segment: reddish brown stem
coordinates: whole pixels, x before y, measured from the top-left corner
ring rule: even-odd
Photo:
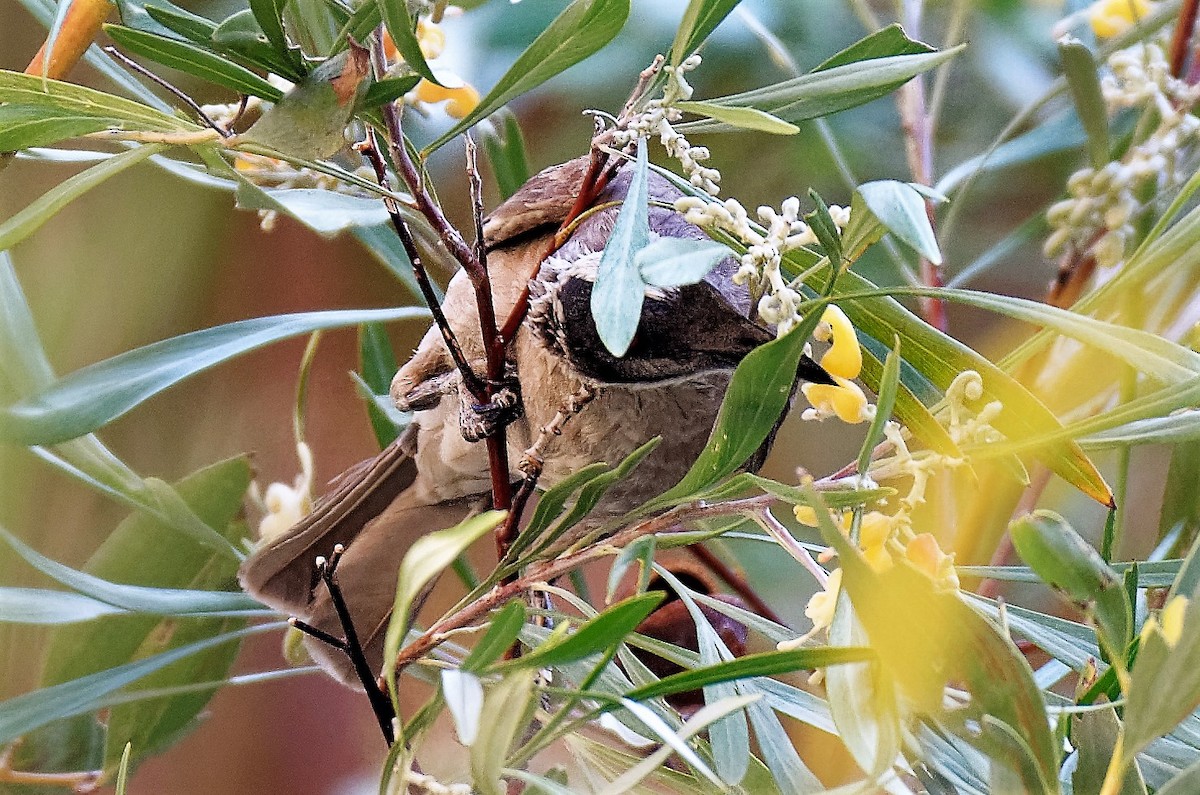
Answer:
[[[1175,29],[1170,50],[1170,63],[1171,73],[1177,77],[1183,77],[1187,59],[1189,47],[1195,28],[1200,0],[1183,0],[1180,11],[1179,20]]]
[[[490,278],[486,265],[447,218],[424,186],[423,179],[406,146],[396,104],[389,102],[380,107],[393,167],[412,195],[418,210],[427,220],[467,275],[474,289],[480,329],[486,360],[486,379],[481,387],[469,366],[463,371],[464,382],[477,402],[485,404],[494,396],[504,378],[506,358],[505,343],[497,328]],[[508,464],[506,432],[501,428],[486,438],[494,508],[506,510],[512,505],[512,493]],[[377,68],[386,63],[382,50],[382,25],[375,35],[374,51]],[[442,327],[444,335],[448,325]]]
[[[610,537],[574,552],[530,566],[523,576],[508,583],[501,584],[436,623],[398,653],[395,668],[398,676],[405,667],[419,660],[446,640],[452,630],[459,629],[481,618],[493,609],[521,595],[539,583],[549,582],[590,561],[611,553],[612,548],[623,548],[637,539],[650,534],[667,531],[683,522],[695,518],[738,514],[761,509],[774,503],[775,497],[771,495],[762,495],[714,505],[704,504],[684,505],[626,528]]]
[[[786,624],[779,616],[757,593],[749,584],[743,575],[728,564],[701,543],[687,546],[688,551],[707,568],[742,598],[753,611],[760,616],[781,625]]]

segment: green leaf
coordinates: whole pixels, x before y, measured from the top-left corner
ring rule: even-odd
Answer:
[[[165,66],[171,67],[242,94],[260,97],[269,101],[277,101],[282,95],[281,91],[253,72],[196,45],[170,38],[122,26],[109,24],[104,26],[106,32],[121,46]]]
[[[1047,122],[988,151],[960,163],[949,170],[934,186],[934,190],[944,195],[950,195],[976,175],[983,173],[988,173],[1026,164],[1077,150],[1087,142],[1087,136],[1078,118],[1073,115],[1066,115]],[[1038,217],[1044,221],[1044,213],[1039,212]]]
[[[1156,795],[1190,795],[1200,789],[1200,760],[1189,766],[1156,791]]]
[[[645,286],[640,275],[636,256],[650,241],[648,215],[648,162],[645,139],[638,139],[636,165],[626,196],[600,258],[590,301],[591,311],[599,338],[613,355],[620,357],[626,353],[636,333],[641,317]]]
[[[119,608],[80,594],[60,591],[15,587],[0,587],[0,622],[41,625],[64,624],[92,621],[101,616],[124,612]]]
[[[1171,731],[1200,706],[1200,668],[1194,664],[1200,653],[1200,597],[1194,592],[1186,595],[1189,599],[1184,612],[1179,636],[1169,641],[1160,631],[1143,631],[1137,657],[1132,668],[1124,713],[1124,733],[1120,748],[1120,759],[1125,767],[1154,740]]]
[[[535,670],[520,669],[510,673],[488,690],[484,703],[484,714],[489,716],[482,734],[471,747],[470,761],[474,787],[484,795],[506,795],[500,779],[500,772],[520,731],[525,728],[537,703],[534,688]]]
[[[209,43],[217,26],[207,18],[192,13],[164,0],[149,0],[138,5],[128,0],[117,0],[121,22],[128,27],[146,32],[186,39],[205,46]]]
[[[481,143],[489,161],[501,198],[506,199],[512,196],[531,177],[525,145],[519,122],[515,114],[505,108],[501,108],[489,117],[488,123],[479,128]]]
[[[63,181],[0,225],[0,250],[9,249],[30,235],[72,201],[116,174],[162,151],[166,147],[156,144],[149,144],[129,149]]]
[[[1010,537],[1020,556],[1052,587],[1064,590],[1072,600],[1092,605],[1101,642],[1112,661],[1123,660],[1126,648],[1133,635],[1133,613],[1120,577],[1108,566],[1100,556],[1061,516],[1049,511],[1039,510],[1016,521],[1009,528]]]
[[[1025,439],[1060,431],[1062,426],[1054,415],[1021,384],[977,352],[926,324],[890,297],[856,299],[844,296],[868,291],[874,286],[850,269],[839,276],[832,295],[835,303],[846,312],[857,329],[878,340],[900,336],[905,352],[905,360],[939,389],[945,390],[957,375],[966,370],[975,370],[982,375],[984,393],[981,405],[998,399],[1004,408],[994,421],[995,426],[1011,439]],[[1037,451],[1038,456],[1056,473],[1089,496],[1106,505],[1112,502],[1112,494],[1096,467],[1073,442],[1062,441]],[[829,272],[822,269],[809,278],[808,287],[819,292],[828,286]],[[793,251],[784,257],[795,267],[802,266]],[[936,294],[946,298],[963,291],[942,290]],[[976,451],[1000,449],[1002,445],[981,447]],[[1006,297],[995,302],[1004,305],[1016,299]]]
[[[1100,169],[1108,162],[1110,149],[1107,106],[1102,93],[1097,64],[1089,48],[1079,40],[1067,35],[1057,42],[1064,75],[1078,115],[1087,134],[1089,152],[1093,168]]]
[[[0,539],[36,570],[84,596],[120,611],[167,616],[226,614],[262,610],[262,606],[241,592],[209,590],[191,590],[163,587],[150,587],[110,581],[87,572],[73,569],[43,556],[0,526]]]
[[[598,615],[586,621],[560,641],[541,645],[523,657],[501,663],[495,667],[501,671],[521,667],[559,667],[608,649],[619,643],[643,621],[663,600],[664,593],[655,591],[634,596],[610,606]]]
[[[471,113],[421,151],[424,157],[492,113],[512,99],[529,91],[604,47],[622,28],[629,14],[630,0],[574,0],[530,45]]]
[[[826,693],[831,715],[841,739],[861,769],[871,778],[876,780],[892,767],[901,748],[903,726],[895,684],[885,667],[872,663],[855,663],[830,667],[825,671]],[[864,647],[868,645],[867,635],[854,613],[849,596],[844,590],[839,590],[833,622],[829,630],[829,643],[835,647]]]
[[[810,188],[808,193],[810,200],[815,204],[815,209],[804,216],[804,220],[813,231],[826,255],[834,265],[840,266],[843,261],[843,251],[841,239],[841,233],[830,215],[828,207],[820,195],[814,190]]]
[[[635,253],[634,258],[641,280],[646,284],[661,288],[675,288],[700,282],[720,262],[731,256],[731,250],[723,244],[715,241],[702,241],[668,237],[659,237]]]
[[[324,189],[308,188],[276,189],[249,189],[240,184],[235,194],[237,206],[242,209],[277,211],[294,218],[324,237],[333,237],[346,230],[385,224],[391,219],[382,200],[350,195]]]
[[[930,715],[942,715],[945,686],[951,682],[970,693],[969,705],[954,712],[956,724],[971,718],[982,723],[986,718],[1013,728],[1027,745],[1037,782],[1034,791],[1057,793],[1058,753],[1046,720],[1045,708],[1027,661],[1005,635],[966,605],[958,591],[935,588],[934,581],[903,558],[896,558],[891,568],[878,573],[867,562],[858,548],[834,525],[816,491],[811,494],[823,540],[836,550],[843,573],[843,584],[881,662],[916,711]],[[987,731],[975,742],[988,741]],[[970,731],[963,725],[963,733],[971,740]]]
[[[709,104],[731,107],[754,107],[786,122],[796,122],[819,117],[857,106],[886,95],[914,77],[947,61],[962,50],[962,46],[939,52],[881,57],[846,64],[811,73],[770,86],[746,92],[705,100]],[[681,132],[728,132],[735,129],[732,125],[712,120],[686,122],[676,127]]]
[[[0,151],[13,152],[31,147],[46,146],[68,138],[72,138],[108,129],[128,129],[121,120],[81,114],[77,112],[34,105],[6,104],[0,106]]]
[[[54,574],[94,597],[105,598],[131,608],[177,608],[184,613],[194,606],[249,606],[244,596],[231,591],[220,595],[218,589],[236,587],[237,558],[185,535],[157,518],[137,512],[124,520],[96,551],[79,574],[60,566]],[[89,676],[124,663],[222,635],[243,626],[246,618],[236,615],[180,618],[149,615],[117,615],[57,630],[48,649],[42,683],[48,686]],[[126,742],[133,741],[139,758],[161,751],[190,728],[215,691],[209,689],[113,706],[107,717],[105,768],[113,769]],[[234,458],[199,470],[176,484],[177,496],[205,524],[229,542],[239,541],[247,531],[239,518],[251,475],[248,459]],[[139,677],[147,688],[163,688],[225,678],[239,649],[234,644],[213,648]]]
[[[366,322],[426,318],[427,311],[415,307],[381,310],[350,310],[293,314],[247,320],[190,333],[129,351],[72,373],[35,394],[0,409],[0,439],[26,444],[51,444],[84,435],[120,417],[150,397],[199,372],[250,351],[281,340],[323,329],[351,326]]]
[[[243,134],[237,137],[236,142],[257,143],[299,158],[314,160],[329,158],[346,146],[345,130],[369,87],[370,62],[368,50],[352,45],[349,49],[329,58],[285,95]],[[377,218],[371,223],[380,223]]]
[[[108,696],[123,687],[190,656],[252,635],[280,629],[287,625],[282,622],[255,626],[213,637],[114,668],[21,695],[0,704],[0,743],[6,744],[56,720],[83,714],[92,711]]]
[[[427,63],[414,32],[416,23],[409,11],[408,0],[377,0],[382,18],[397,50],[407,65],[420,75],[433,83],[441,85]]]
[[[682,101],[677,103],[675,107],[687,112],[707,117],[739,129],[759,131],[779,135],[792,135],[798,133],[800,128],[771,114],[753,107],[733,107],[706,102],[694,101]]]
[[[539,498],[530,521],[510,548],[509,559],[526,548],[542,534],[566,509],[566,502],[584,485],[588,484],[599,475],[609,471],[607,464],[598,462],[583,467],[560,481],[543,493]]]
[[[702,44],[728,14],[734,10],[741,0],[691,0],[680,23],[670,50],[669,64],[677,66]]]
[[[387,78],[371,83],[360,103],[360,107],[364,109],[371,109],[396,100],[402,97],[410,91],[419,83],[421,78],[417,74],[403,77]]]
[[[614,560],[608,576],[606,592],[606,599],[611,600],[629,568],[635,562],[639,563],[639,576],[635,593],[641,593],[646,590],[652,570],[656,546],[656,540],[654,536],[650,535],[638,539],[622,548]]]
[[[289,45],[282,21],[282,14],[288,0],[249,0],[250,9],[265,36],[275,50],[282,55],[286,55],[289,51]]]
[[[577,498],[564,517],[556,523],[553,529],[542,542],[543,549],[551,541],[559,537],[585,517],[596,505],[612,485],[629,476],[647,455],[657,448],[663,437],[654,437],[632,452],[616,467],[609,471],[600,473],[582,485]]]
[[[1101,792],[1107,769],[1114,752],[1121,726],[1114,707],[1080,713],[1071,716],[1071,742],[1077,748],[1078,759],[1072,778],[1073,791],[1079,793]],[[1112,790],[1113,795],[1146,795],[1147,789],[1135,764],[1126,773],[1119,789]]]
[[[384,672],[395,694],[395,659],[408,629],[412,604],[424,587],[476,541],[501,523],[507,515],[502,511],[489,511],[466,519],[454,527],[426,534],[413,543],[400,565],[392,615],[385,638]]]
[[[762,652],[677,673],[630,691],[626,694],[628,698],[640,701],[680,692],[684,692],[713,684],[760,676],[770,676],[850,663],[872,662],[877,658],[870,648],[850,647],[821,647],[813,646],[790,651]]]
[[[7,70],[0,70],[0,103],[31,105],[67,112],[74,112],[84,115],[116,118],[135,123],[145,125],[144,129],[164,131],[194,131],[202,129],[193,122],[167,114],[141,103],[75,84]]]
[[[128,779],[131,753],[132,749],[132,743],[130,742],[124,746],[118,768],[115,789],[116,795],[126,795],[126,791]]]
[[[660,507],[685,498],[713,485],[745,464],[768,436],[785,409],[795,381],[797,369],[806,343],[821,314],[814,311],[811,315],[782,337],[767,343],[750,352],[736,368],[720,408],[713,431],[705,448],[681,481],[661,496],[647,504],[647,508]]]
[[[397,370],[398,366],[391,344],[383,325],[379,323],[368,323],[359,327],[359,363],[363,381],[370,389],[372,396],[379,395],[388,396],[391,380]],[[394,422],[373,401],[367,403],[368,415],[378,443],[381,449],[385,447],[398,437],[399,431]]]
[[[911,248],[935,265],[941,264],[942,258],[930,220],[927,213],[925,199],[909,184],[891,180],[883,180],[863,184],[858,187],[852,200],[851,218],[866,211],[872,215],[889,231]]]
[[[936,52],[934,48],[922,42],[909,38],[900,24],[893,23],[865,37],[827,59],[812,71],[818,72],[853,63],[886,57],[904,55],[926,54]]]
[[[888,353],[880,380],[879,392],[875,413],[857,459],[857,472],[863,476],[868,472],[872,455],[876,446],[883,440],[886,424],[891,418],[899,385],[900,367],[899,341],[897,338],[897,348]]]
[[[527,612],[523,601],[518,599],[510,602],[492,615],[491,623],[484,635],[463,661],[461,666],[464,671],[480,672],[497,660],[512,646],[526,622]]]

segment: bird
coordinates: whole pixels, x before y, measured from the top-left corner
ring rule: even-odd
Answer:
[[[545,427],[577,393],[592,396],[545,445],[539,487],[551,487],[582,467],[599,461],[613,465],[657,435],[662,441],[640,464],[634,475],[613,486],[588,517],[594,522],[622,514],[676,484],[706,445],[733,370],[750,351],[775,337],[774,330],[751,319],[749,291],[731,279],[739,264],[732,252],[698,283],[671,289],[648,288],[635,337],[624,356],[614,356],[600,340],[589,304],[599,261],[633,177],[633,167],[621,166],[566,241],[547,258],[551,242],[574,205],[590,159],[585,156],[538,172],[488,216],[482,227],[496,317],[506,318],[528,290],[528,312],[505,352],[518,390],[506,434],[514,483],[523,476],[514,468]],[[392,381],[391,396],[401,410],[413,412],[411,422],[391,446],[336,478],[306,517],[279,537],[265,542],[246,559],[238,573],[242,586],[253,597],[335,637],[342,628],[333,600],[314,573],[314,560],[342,548],[336,574],[366,659],[378,674],[400,564],[413,534],[446,528],[489,506],[491,482],[487,456],[471,397],[437,327],[433,325]],[[467,361],[481,374],[485,353],[472,284],[461,269],[448,283],[442,307]],[[664,177],[649,173],[649,225],[656,235],[708,241],[707,235],[670,207],[681,194]],[[306,636],[309,654],[338,680],[357,687],[361,678],[339,650]],[[820,366],[805,356],[796,379],[833,383]],[[769,439],[745,468],[757,469],[769,447]]]

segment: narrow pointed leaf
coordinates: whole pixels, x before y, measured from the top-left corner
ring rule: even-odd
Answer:
[[[105,30],[120,46],[165,66],[171,67],[224,87],[240,94],[257,96],[270,101],[277,101],[282,95],[281,91],[253,72],[218,55],[193,44],[122,26],[105,24]]]
[[[0,410],[0,439],[27,444],[50,444],[81,436],[105,425],[156,394],[197,373],[268,344],[318,330],[355,325],[366,322],[424,318],[429,315],[421,308],[378,309],[303,313],[246,320],[187,334],[130,351],[72,373],[45,389]]]
[[[527,92],[599,50],[616,36],[629,16],[630,0],[574,0],[537,38],[522,54],[473,111],[423,150],[422,154],[427,155],[489,115],[514,98]]]
[[[648,164],[645,139],[639,139],[636,166],[627,194],[601,256],[591,296],[591,310],[600,339],[612,354],[619,357],[625,354],[636,333],[641,316],[645,285],[639,272],[635,255],[649,243],[648,202]]]

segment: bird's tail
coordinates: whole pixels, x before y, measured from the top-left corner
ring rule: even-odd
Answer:
[[[309,515],[283,535],[266,543],[244,562],[238,574],[243,588],[255,598],[338,638],[345,633],[328,592],[319,579],[315,562],[318,557],[329,558],[338,543],[346,548],[335,571],[356,632],[373,671],[378,674],[382,664],[384,638],[393,602],[398,568],[412,541],[426,533],[455,525],[478,508],[479,498],[470,497],[428,504],[413,486],[418,471],[401,438],[374,458],[353,467],[337,478]],[[308,636],[304,639],[310,655],[336,678],[354,687],[360,685],[344,653]]]

